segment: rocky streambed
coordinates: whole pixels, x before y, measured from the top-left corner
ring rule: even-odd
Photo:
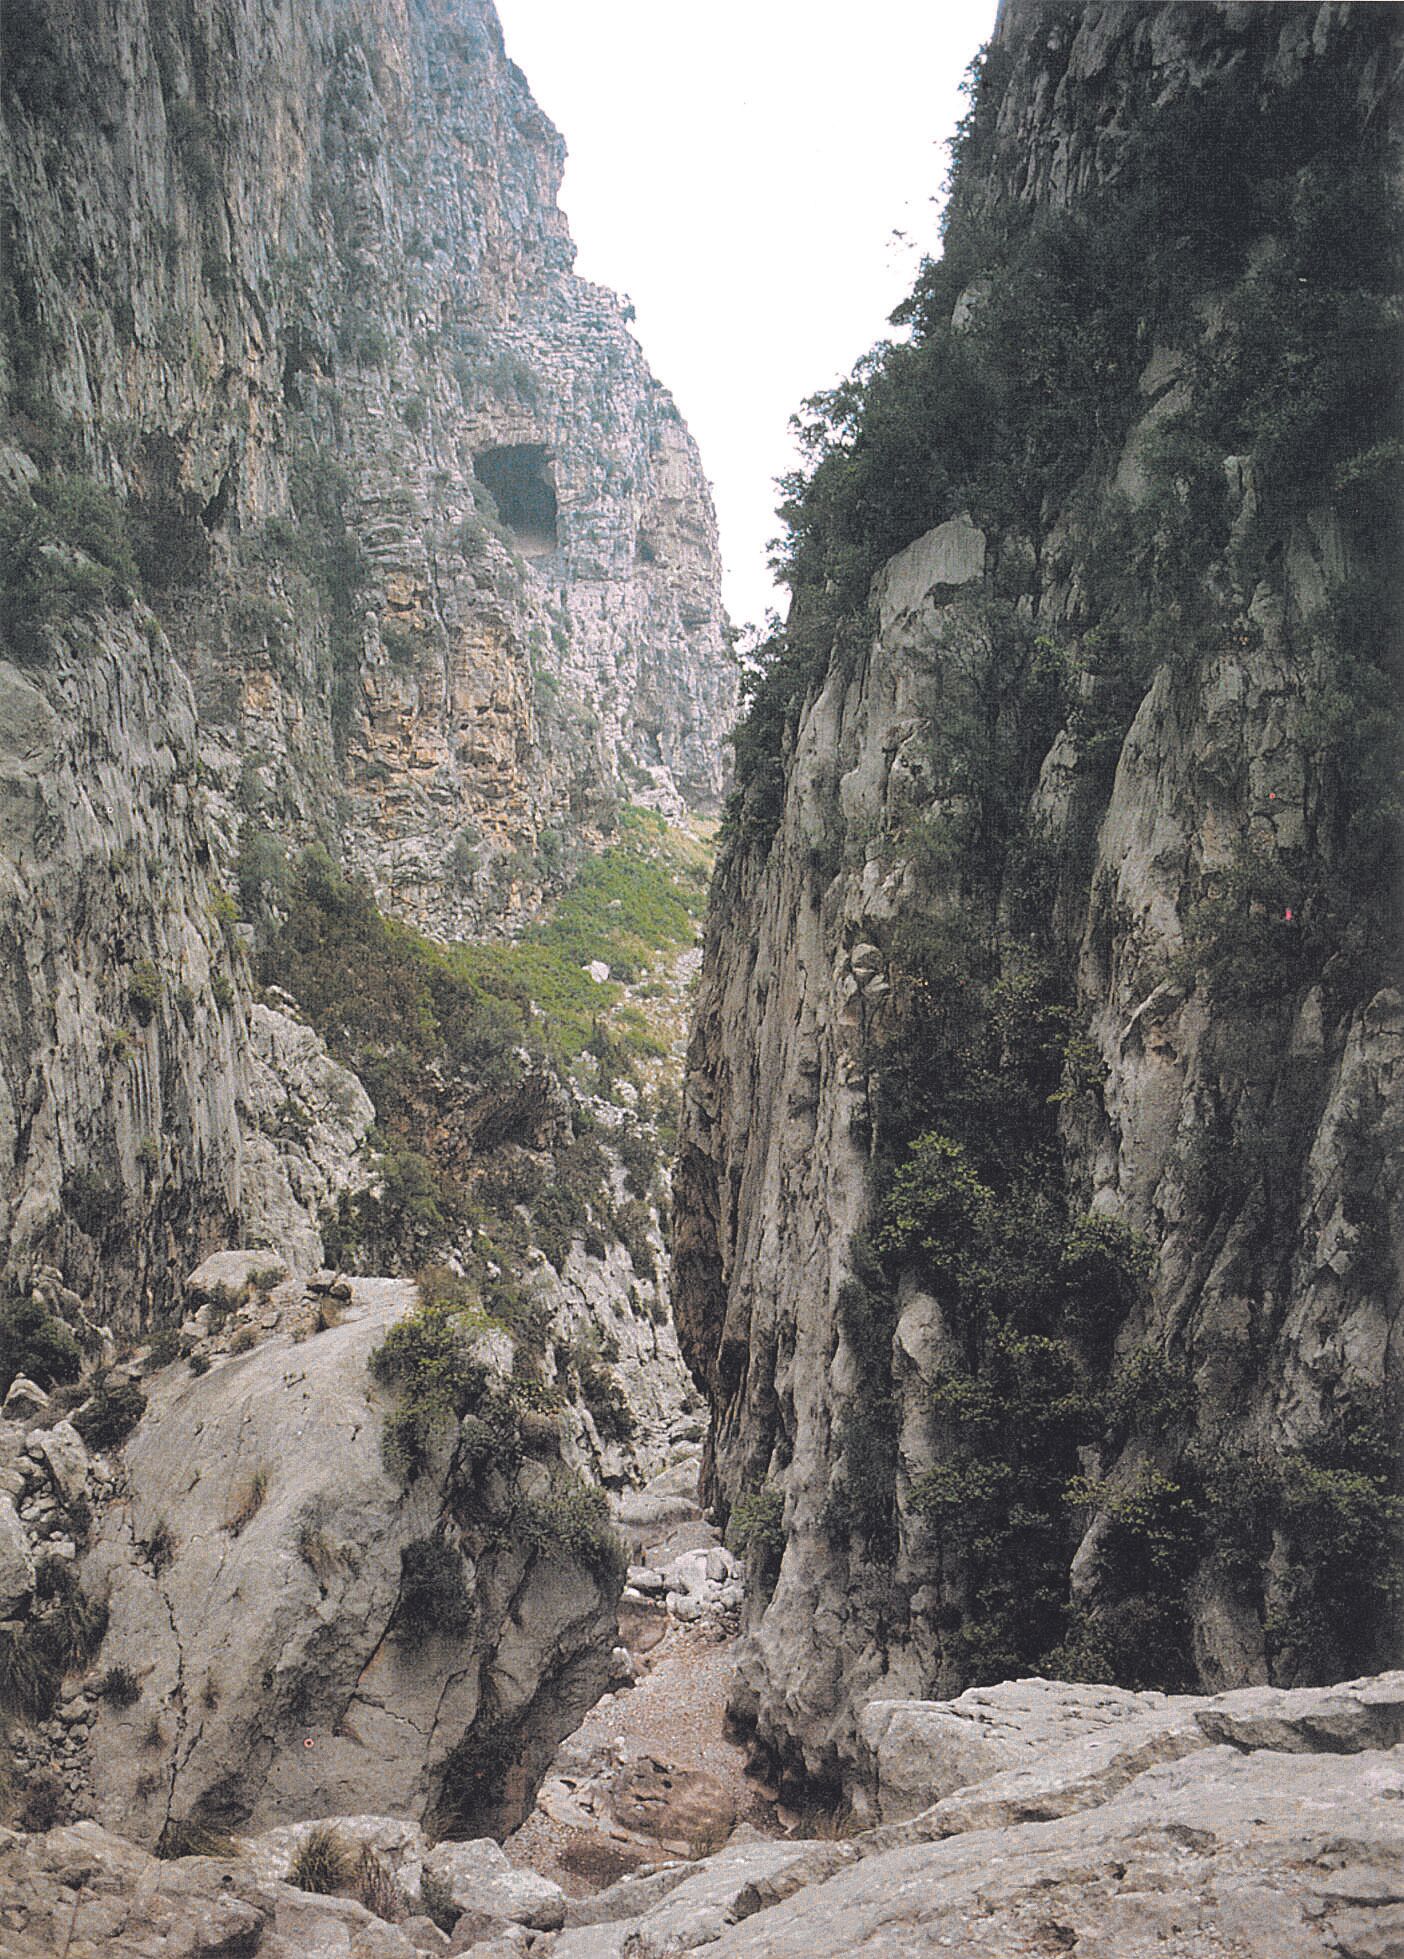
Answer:
[[[722,1959],[925,1954],[1080,1954],[1087,1959],[1389,1959],[1404,1943],[1404,1674],[1319,1689],[1252,1688],[1213,1697],[1164,1696],[1035,1680],[971,1692],[948,1704],[911,1704],[874,1753],[876,1778],[934,1798],[910,1817],[853,1834],[768,1839],[743,1822],[711,1856],[667,1859],[582,1898],[518,1866],[492,1841],[428,1844],[416,1824],[366,1816],[305,1824],[218,1846],[219,1854],[161,1862],[90,1821],[35,1835],[0,1832],[0,1950],[7,1959],[260,1955],[260,1959],[408,1959],[415,1953],[469,1953],[476,1959],[663,1959],[703,1949]],[[309,1839],[330,1828],[373,1904],[303,1889]]]

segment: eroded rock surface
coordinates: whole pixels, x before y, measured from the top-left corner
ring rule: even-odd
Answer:
[[[1200,372],[1126,334],[1123,441],[1019,518],[954,486],[931,527],[883,561],[835,635],[789,703],[749,731],[762,744],[715,886],[676,1178],[675,1288],[682,1341],[715,1410],[709,1496],[765,1517],[770,1562],[749,1595],[734,1710],[799,1777],[831,1783],[853,1768],[869,1703],[931,1698],[1013,1666],[1197,1688],[1318,1680],[1395,1663],[1400,1655],[1401,1007],[1395,955],[1346,971],[1344,943],[1386,944],[1389,900],[1341,841],[1371,800],[1363,766],[1323,748],[1317,706],[1351,592],[1370,610],[1385,534],[1322,482],[1309,513],[1232,453],[1203,408]],[[1384,112],[1390,29],[1370,10],[1045,7],[1007,5],[953,215],[976,264],[993,234],[1094,236],[1146,159],[1160,121],[1249,82],[1255,116],[1329,81],[1358,129]],[[1158,553],[1180,507],[1150,463],[1173,415],[1194,422],[1214,511],[1179,570],[1106,578],[1124,535]],[[960,363],[999,359],[959,340],[982,305],[979,280],[927,321],[928,347],[951,345],[950,415],[967,412]],[[1077,1234],[1125,1249],[1073,1300]],[[1340,909],[1306,945],[1298,883]],[[881,412],[919,442],[920,414],[894,380]],[[1067,660],[1067,694],[1039,694],[1043,657]],[[1357,1532],[1346,1519],[1345,1477],[1375,1520]],[[1281,539],[1262,561],[1240,555],[1251,533]],[[1110,396],[1089,383],[1088,414],[1111,413]],[[1009,429],[1038,443],[1018,405]]]
[[[0,1832],[0,1917],[7,1959],[49,1959],[53,1951],[175,1959],[225,1950],[277,1959],[322,1951],[391,1956],[444,1949],[487,1956],[528,1951],[545,1959],[671,1959],[688,1950],[765,1959],[843,1959],[854,1953],[889,1959],[939,1952],[998,1955],[1067,1953],[1102,1959],[1389,1959],[1404,1938],[1404,1676],[1395,1674],[1319,1690],[1256,1689],[1215,1697],[1119,1696],[1114,1690],[1021,1680],[926,1709],[929,1724],[954,1720],[985,1736],[991,1773],[969,1758],[970,1784],[907,1821],[836,1840],[761,1841],[744,1829],[717,1855],[635,1874],[588,1899],[549,1901],[540,1880],[519,1871],[516,1891],[495,1843],[427,1844],[414,1826],[374,1815],[328,1819],[325,1827],[381,1858],[394,1887],[382,1898],[398,1922],[387,1923],[348,1898],[311,1897],[290,1887],[291,1859],[313,1825],[228,1845],[240,1853],[162,1863],[91,1823],[29,1837]],[[423,1869],[448,1874],[460,1913],[450,1942],[411,1909]],[[1146,1752],[1151,1730],[1163,1737],[1159,1755]],[[1026,1766],[993,1766],[1011,1750]]]
[[[131,1706],[100,1703],[88,1750],[98,1820],[151,1844],[173,1818],[261,1826],[336,1810],[423,1816],[444,1801],[445,1760],[477,1723],[519,1730],[520,1751],[541,1759],[604,1688],[613,1636],[614,1588],[575,1553],[515,1541],[509,1519],[522,1491],[511,1473],[468,1488],[455,1481],[451,1429],[435,1468],[402,1488],[381,1463],[381,1429],[391,1399],[371,1381],[366,1360],[415,1298],[406,1281],[355,1280],[337,1323],[299,1339],[276,1329],[245,1351],[220,1355],[200,1377],[177,1365],[152,1378],[148,1411],[125,1450],[123,1496],[107,1508],[83,1581],[109,1600],[109,1627],[96,1670],[126,1669],[140,1686]],[[470,1612],[456,1632],[416,1637],[397,1620],[404,1546],[447,1533]],[[537,1460],[520,1471],[536,1496],[551,1490],[550,1463]],[[488,1364],[510,1366],[510,1344],[495,1335],[484,1346]]]

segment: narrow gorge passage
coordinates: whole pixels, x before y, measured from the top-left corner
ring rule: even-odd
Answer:
[[[522,0],[8,0],[0,10],[0,1959],[677,1959],[918,1959],[1387,1959],[1404,1951],[1404,1078],[1400,242],[1402,13],[1358,0],[1003,0],[842,20],[780,0],[746,24],[576,2],[535,43]],[[708,437],[734,580],[733,438],[762,439],[771,369],[794,377],[770,564],[783,598],[755,628],[727,617]],[[806,335],[870,281],[847,223],[912,134],[923,227],[888,236],[899,281],[828,378]],[[939,129],[935,31],[975,29],[962,113]],[[608,231],[639,259],[640,303],[581,275],[561,184],[591,265]],[[582,118],[575,163],[511,53],[521,39]],[[667,269],[683,272],[685,333],[654,308]],[[600,135],[624,169],[601,197]]]

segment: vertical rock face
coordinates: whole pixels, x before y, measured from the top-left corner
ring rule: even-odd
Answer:
[[[946,256],[917,286],[914,347],[891,353],[857,407],[836,399],[810,491],[792,509],[791,622],[740,744],[743,777],[710,918],[676,1184],[676,1299],[685,1348],[714,1401],[713,1492],[753,1542],[755,1588],[736,1705],[764,1742],[812,1778],[848,1774],[866,1701],[929,1697],[1024,1671],[1150,1687],[1338,1677],[1398,1653],[1401,1000],[1391,945],[1394,678],[1382,420],[1394,345],[1381,257],[1393,23],[1372,9],[1006,5],[961,142]]]
[[[0,1224],[13,1269],[50,1255],[80,1284],[131,1304],[169,1292],[169,1271],[305,1196],[301,1236],[315,1235],[313,1178],[254,1164],[239,1113],[267,1101],[266,1054],[250,1041],[239,916],[285,853],[317,840],[366,877],[386,908],[442,938],[513,925],[528,916],[570,853],[603,835],[622,796],[674,811],[717,806],[733,694],[711,502],[692,440],[627,330],[627,308],[571,273],[573,249],[555,200],[564,148],[507,57],[490,0],[297,7],[125,3],[103,16],[22,0],[5,10],[0,108],[0,388],[0,543],[7,593],[0,647],[5,703],[0,919],[11,985],[0,1008]]]

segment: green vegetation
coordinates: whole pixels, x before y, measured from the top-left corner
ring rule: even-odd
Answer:
[[[37,478],[30,495],[0,500],[0,639],[18,661],[36,667],[49,659],[49,629],[60,630],[69,620],[107,605],[129,606],[141,585],[123,506],[102,486],[88,478],[54,473]]]
[[[417,1648],[433,1638],[462,1635],[471,1623],[473,1608],[466,1584],[462,1552],[441,1535],[411,1541],[401,1549],[401,1584],[395,1624],[404,1643]]]
[[[728,1519],[725,1540],[729,1548],[748,1563],[748,1583],[759,1592],[767,1593],[774,1588],[785,1546],[783,1490],[778,1485],[767,1484],[744,1492],[737,1497]]]
[[[485,1709],[439,1765],[439,1795],[435,1822],[443,1835],[468,1836],[475,1833],[477,1826],[492,1816],[502,1796],[504,1780],[521,1755],[524,1740],[518,1724]]]
[[[608,966],[615,981],[637,981],[659,955],[673,952],[694,939],[706,892],[706,855],[670,833],[663,820],[647,810],[627,808],[619,814],[619,841],[584,865],[547,920],[510,945],[485,945],[459,948],[464,970],[489,989],[517,1002],[524,1012],[533,1001],[544,1017],[548,1048],[560,1063],[584,1053],[599,1038],[601,1018],[618,1000],[618,986],[595,983],[584,969],[596,961]]]
[[[0,1400],[17,1376],[25,1376],[45,1390],[77,1379],[81,1369],[81,1353],[76,1338],[66,1324],[50,1311],[36,1295],[0,1299]]]
[[[48,1718],[63,1678],[71,1669],[89,1660],[100,1644],[108,1622],[106,1608],[83,1594],[76,1574],[68,1562],[49,1555],[40,1560],[36,1573],[34,1605],[30,1618],[0,1625],[0,1708],[38,1719]]]
[[[318,1825],[309,1831],[299,1844],[289,1872],[288,1882],[302,1891],[322,1895],[333,1895],[343,1892],[350,1883],[354,1868],[354,1854],[344,1838],[332,1826]]]
[[[1316,624],[1332,734],[1322,773],[1332,815],[1297,915],[1336,941],[1374,890],[1397,888],[1398,790],[1398,648],[1383,622],[1398,615],[1397,552],[1380,550],[1397,504],[1404,432],[1396,418],[1398,229],[1390,224],[1389,139],[1382,120],[1364,121],[1355,78],[1386,55],[1388,24],[1377,10],[1361,10],[1333,59],[1308,62],[1291,86],[1259,89],[1259,62],[1275,28],[1265,13],[1243,33],[1242,60],[1221,65],[1122,139],[1115,176],[1056,212],[989,191],[999,104],[1016,61],[1008,44],[991,49],[973,71],[971,108],[955,146],[944,246],[893,319],[911,338],[878,346],[842,385],[809,401],[796,423],[806,461],[786,483],[779,569],[792,594],[788,621],[766,635],[737,741],[738,789],[727,827],[737,843],[766,844],[778,819],[787,741],[803,699],[828,667],[851,662],[866,639],[869,582],[881,563],[932,526],[964,508],[994,538],[1039,540],[1051,509],[1070,509],[1095,485],[1101,542],[1081,612],[1069,621],[1066,718],[1088,745],[1082,766],[1103,782],[1150,672],[1163,660],[1194,667],[1200,650],[1240,631],[1259,582],[1278,590],[1288,529],[1308,507],[1339,509],[1359,568]],[[1155,349],[1173,361],[1185,406],[1162,423],[1147,455],[1148,497],[1113,523],[1104,483],[1145,403],[1138,382]],[[1224,458],[1235,457],[1255,489],[1253,521],[1233,527]],[[1020,553],[1003,553],[1004,599],[1021,596]],[[1206,333],[1203,295],[1214,294],[1214,323]]]
[[[240,1855],[232,1838],[198,1818],[171,1819],[166,1825],[157,1844],[155,1853],[160,1859],[171,1860],[189,1856],[213,1857],[231,1859]]]
[[[480,1412],[489,1398],[488,1367],[475,1356],[475,1339],[488,1325],[485,1315],[471,1305],[426,1300],[392,1328],[370,1357],[371,1374],[380,1384],[397,1390],[397,1404],[385,1423],[381,1447],[387,1469],[407,1484],[426,1469],[436,1444],[444,1439],[463,1415]]]
[[[1242,1253],[1267,1275],[1297,1232],[1302,1158],[1322,1092],[1309,1064],[1264,1082],[1241,1058],[1286,1049],[1294,1012],[1315,983],[1334,1029],[1392,974],[1393,897],[1400,888],[1400,571],[1394,537],[1404,445],[1397,386],[1399,249],[1383,121],[1362,117],[1358,77],[1386,57],[1387,23],[1368,9],[1344,24],[1334,56],[1306,61],[1288,87],[1260,82],[1276,26],[1265,9],[1235,30],[1238,55],[1117,135],[1108,179],[1055,210],[1005,192],[996,123],[1011,72],[1041,49],[1000,43],[979,63],[955,153],[944,251],[893,319],[910,337],[879,347],[796,420],[804,464],[785,484],[778,568],[791,593],[788,620],[770,624],[749,679],[719,885],[723,899],[776,834],[797,718],[819,684],[854,671],[872,638],[871,579],[887,559],[937,524],[967,510],[989,541],[985,580],[944,595],[940,695],[933,686],[919,805],[893,809],[887,835],[845,838],[838,809],[810,864],[820,881],[874,849],[914,867],[932,902],[895,923],[883,948],[891,991],[872,1042],[872,1221],[834,1305],[854,1371],[825,1525],[861,1567],[924,1554],[941,1595],[940,1692],[1033,1669],[1165,1687],[1194,1680],[1186,1597],[1205,1560],[1216,1560],[1263,1619],[1275,1679],[1325,1679],[1385,1662],[1381,1628],[1397,1616],[1404,1564],[1387,1410],[1361,1415],[1338,1386],[1316,1441],[1292,1454],[1251,1459],[1192,1439],[1202,1412],[1187,1359],[1173,1346],[1123,1350],[1150,1275],[1145,1247],[1067,1188],[1058,1126],[1095,1107],[1104,1070],[1070,983],[1079,941],[1094,960],[1135,949],[1110,892],[1087,888],[1095,833],[1136,708],[1156,683],[1172,717],[1193,718],[1207,663],[1262,646],[1264,605],[1286,598],[1292,808],[1306,814],[1303,845],[1269,843],[1275,812],[1235,783],[1245,842],[1185,896],[1183,952],[1148,980],[1207,995],[1227,1090],[1182,1167],[1208,1218],[1239,1217]],[[892,1345],[900,1286],[915,1278],[939,1303],[951,1357],[928,1384],[930,1462],[899,1517]],[[1347,567],[1304,619],[1283,571],[1310,514],[1334,512]],[[1067,813],[1054,849],[1030,805],[1058,737]],[[1091,1512],[1099,1514],[1093,1608],[1072,1609],[1067,1566]],[[1144,385],[1153,357],[1174,397],[1151,429]],[[1373,1216],[1365,1150],[1350,1170],[1352,1214]],[[1110,486],[1137,426],[1134,496]],[[1133,1476],[1116,1458],[1131,1435],[1151,1452]],[[1381,1238],[1371,1234],[1361,1271],[1383,1270]],[[1057,624],[1038,629],[1052,578]]]
[[[569,1476],[558,1483],[547,1497],[519,1499],[512,1510],[508,1541],[527,1547],[533,1554],[545,1557],[568,1555],[589,1567],[614,1594],[623,1585],[628,1563],[628,1552],[612,1523],[607,1496],[602,1489]]]
[[[307,851],[290,872],[269,839],[251,844],[240,874],[265,926],[259,978],[292,991],[335,1055],[362,1078],[375,1102],[381,1146],[379,1190],[344,1201],[325,1227],[328,1256],[350,1267],[422,1266],[450,1243],[467,1243],[469,1223],[481,1224],[505,1251],[523,1240],[525,1206],[531,1231],[558,1269],[578,1235],[625,1235],[640,1273],[652,1271],[646,1213],[637,1197],[615,1210],[605,1156],[577,1108],[574,1138],[555,1144],[550,1175],[540,1153],[519,1149],[507,1115],[489,1132],[460,1133],[431,1119],[420,1088],[426,1079],[445,1082],[470,1123],[475,1097],[511,1110],[513,1089],[527,1086],[534,1068],[586,1059],[602,1088],[659,1049],[644,1020],[620,1013],[618,984],[597,984],[583,968],[601,959],[620,977],[639,974],[657,956],[692,941],[705,890],[706,850],[674,836],[652,813],[624,811],[617,844],[585,866],[548,918],[515,943],[438,945],[382,914],[365,888],[342,876],[323,851]],[[465,1158],[475,1161],[472,1181],[464,1176]]]
[[[126,1708],[135,1704],[140,1698],[140,1684],[136,1675],[130,1668],[118,1665],[109,1669],[97,1683],[93,1691],[115,1708]]]
[[[125,1377],[113,1379],[105,1371],[96,1378],[89,1401],[73,1416],[73,1425],[89,1448],[106,1453],[120,1447],[136,1426],[146,1408],[147,1396],[135,1381]]]

